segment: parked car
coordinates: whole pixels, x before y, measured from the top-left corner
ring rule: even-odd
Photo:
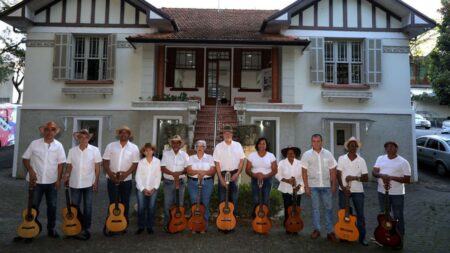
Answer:
[[[442,134],[449,134],[450,132],[450,119],[448,120],[446,120],[442,122]]]
[[[425,118],[421,115],[419,114],[415,114],[415,124],[416,128],[419,127],[423,127],[427,129],[430,129],[431,127],[431,122]]]
[[[428,135],[417,138],[416,142],[418,163],[425,165],[429,167],[435,168],[438,174],[442,176],[447,175],[450,171],[450,135]]]

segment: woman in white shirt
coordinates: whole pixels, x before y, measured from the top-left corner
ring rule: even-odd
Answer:
[[[209,213],[209,204],[211,196],[213,191],[215,170],[214,160],[212,156],[205,153],[206,145],[206,141],[202,140],[198,140],[195,145],[196,154],[189,157],[187,170],[188,178],[188,189],[191,203],[193,204],[197,202],[197,198],[199,179],[202,183],[202,190],[200,198],[200,201],[204,206],[206,208],[204,217],[208,227]]]
[[[282,193],[284,206],[285,222],[288,215],[287,211],[289,207],[293,205],[293,191],[297,192],[296,204],[300,207],[301,200],[301,196],[304,192],[304,188],[301,184],[303,181],[301,164],[299,158],[300,158],[301,150],[297,147],[286,147],[281,151],[282,155],[285,159],[281,160],[278,165],[278,172],[275,176],[280,183],[278,189]]]
[[[138,229],[135,234],[141,234],[146,227],[149,234],[153,234],[153,229],[156,207],[156,202],[158,190],[161,180],[161,173],[160,160],[153,156],[155,150],[155,146],[147,142],[140,150],[145,157],[139,161],[135,177],[138,207]]]
[[[277,162],[275,157],[272,153],[268,152],[268,148],[269,144],[266,138],[259,138],[256,143],[255,146],[256,151],[250,154],[247,159],[246,173],[251,177],[251,185],[252,189],[253,201],[255,206],[260,203],[259,194],[259,189],[258,182],[261,181],[263,182],[262,189],[262,197],[261,202],[269,207],[270,193],[272,186],[272,180],[273,176],[277,173]]]

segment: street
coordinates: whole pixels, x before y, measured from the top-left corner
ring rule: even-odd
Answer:
[[[215,224],[211,220],[208,232],[204,234],[192,234],[188,231],[172,235],[163,233],[159,218],[153,235],[145,234],[133,235],[137,228],[137,216],[135,212],[131,216],[127,234],[112,238],[103,236],[102,231],[107,205],[106,181],[102,178],[99,192],[94,195],[93,225],[91,230],[92,236],[89,241],[82,241],[71,239],[52,239],[46,236],[46,223],[45,200],[41,205],[39,220],[43,226],[43,230],[38,238],[29,244],[12,242],[16,234],[15,230],[21,221],[21,210],[26,207],[27,192],[25,181],[11,178],[9,169],[1,169],[0,174],[0,183],[3,187],[0,196],[2,203],[0,210],[1,217],[0,238],[1,252],[147,252],[151,251],[162,252],[186,252],[214,250],[220,252],[239,252],[244,251],[267,252],[292,252],[296,251],[319,252],[392,252],[371,243],[366,248],[356,243],[333,243],[325,240],[325,233],[323,229],[321,238],[314,240],[310,240],[311,226],[311,203],[308,197],[302,197],[302,217],[305,223],[305,228],[298,236],[286,235],[280,221],[274,220],[274,227],[269,235],[263,236],[254,234],[251,229],[250,221],[238,220],[238,227],[234,233],[226,234],[219,233],[215,228]],[[405,209],[406,231],[405,244],[403,252],[448,252],[450,245],[450,183],[450,177],[443,178],[425,171],[420,171],[419,182],[407,186],[407,194],[405,200]],[[366,199],[365,205],[366,211],[367,237],[369,241],[377,224],[376,218],[379,210],[376,198],[376,182],[370,182],[365,185]],[[60,227],[62,222],[61,210],[64,206],[64,190],[58,190],[57,231],[62,235]],[[336,212],[337,197],[335,194],[334,199],[334,209]],[[133,204],[137,201],[133,193],[131,200]]]

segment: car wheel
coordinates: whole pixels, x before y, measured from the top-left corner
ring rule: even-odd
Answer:
[[[437,165],[437,169],[436,167],[437,173],[441,176],[445,176],[447,172],[447,171],[444,165],[440,163],[438,164]]]

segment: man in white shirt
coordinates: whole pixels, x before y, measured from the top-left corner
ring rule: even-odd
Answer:
[[[89,230],[91,226],[92,212],[92,199],[93,191],[97,191],[100,171],[100,163],[102,162],[102,158],[98,148],[89,144],[89,140],[94,136],[86,128],[74,133],[73,136],[80,144],[70,149],[68,153],[66,171],[64,175],[64,182],[70,186],[71,198],[71,204],[81,208],[81,198],[83,198],[83,239],[87,240],[90,238],[90,234]]]
[[[45,126],[41,126],[39,129],[43,137],[39,139],[32,141],[23,155],[23,163],[28,172],[26,178],[31,188],[34,188],[32,200],[32,204],[34,208],[39,209],[40,203],[44,194],[46,199],[47,207],[47,217],[48,221],[47,226],[48,232],[48,236],[54,238],[58,238],[59,236],[55,230],[56,214],[57,192],[59,188],[64,164],[66,160],[65,152],[61,143],[53,138],[60,132],[60,129],[55,122],[48,122]]]
[[[140,152],[138,147],[129,140],[132,135],[131,129],[127,126],[123,126],[116,130],[116,133],[119,138],[119,141],[113,142],[107,145],[103,157],[103,166],[106,173],[107,181],[107,185],[110,204],[115,203],[115,188],[118,183],[119,185],[119,200],[125,207],[125,216],[128,220],[129,207],[129,203],[132,186],[132,173],[136,170],[140,157]]]
[[[333,223],[332,219],[333,215],[332,208],[332,194],[336,192],[336,161],[331,153],[322,147],[322,136],[319,134],[314,134],[311,138],[312,148],[304,153],[301,160],[302,168],[302,175],[304,183],[305,193],[312,198],[312,218],[313,232],[310,238],[315,239],[320,236],[320,212],[319,207],[321,199],[325,209],[325,222],[327,233],[327,239],[331,241],[335,241],[337,240],[333,231]]]
[[[243,163],[245,156],[243,149],[240,143],[233,141],[233,130],[232,126],[228,125],[224,125],[223,130],[223,135],[224,141],[217,144],[214,150],[213,156],[218,177],[219,181],[219,203],[225,201],[226,189],[226,183],[224,179],[226,172],[230,172],[232,176],[228,186],[229,188],[229,196],[235,207],[234,212],[236,216],[238,198],[239,186],[237,182],[241,173],[243,169]]]
[[[368,169],[365,161],[361,156],[356,153],[361,144],[355,137],[352,137],[343,144],[348,153],[339,157],[337,168],[337,177],[339,185],[339,209],[345,209],[346,197],[351,198],[356,211],[357,221],[357,226],[359,233],[359,242],[364,246],[369,246],[365,239],[366,231],[365,227],[364,204],[364,190],[362,182],[368,182]]]
[[[176,188],[174,180],[179,179],[179,201],[180,206],[184,206],[184,197],[186,170],[188,163],[189,158],[188,154],[180,149],[183,145],[183,139],[178,135],[174,135],[169,141],[171,149],[163,152],[161,163],[161,171],[163,172],[164,196],[164,229],[166,229],[169,222],[170,216],[169,212],[171,207],[175,205],[176,195]]]
[[[372,173],[375,178],[378,178],[378,196],[381,213],[385,211],[385,186],[390,186],[389,193],[389,201],[390,205],[389,209],[392,209],[393,214],[393,218],[398,220],[398,230],[402,237],[405,233],[404,216],[403,212],[404,206],[405,184],[410,184],[411,170],[409,162],[398,154],[398,144],[393,141],[389,141],[384,144],[386,155],[379,156],[374,166]]]

